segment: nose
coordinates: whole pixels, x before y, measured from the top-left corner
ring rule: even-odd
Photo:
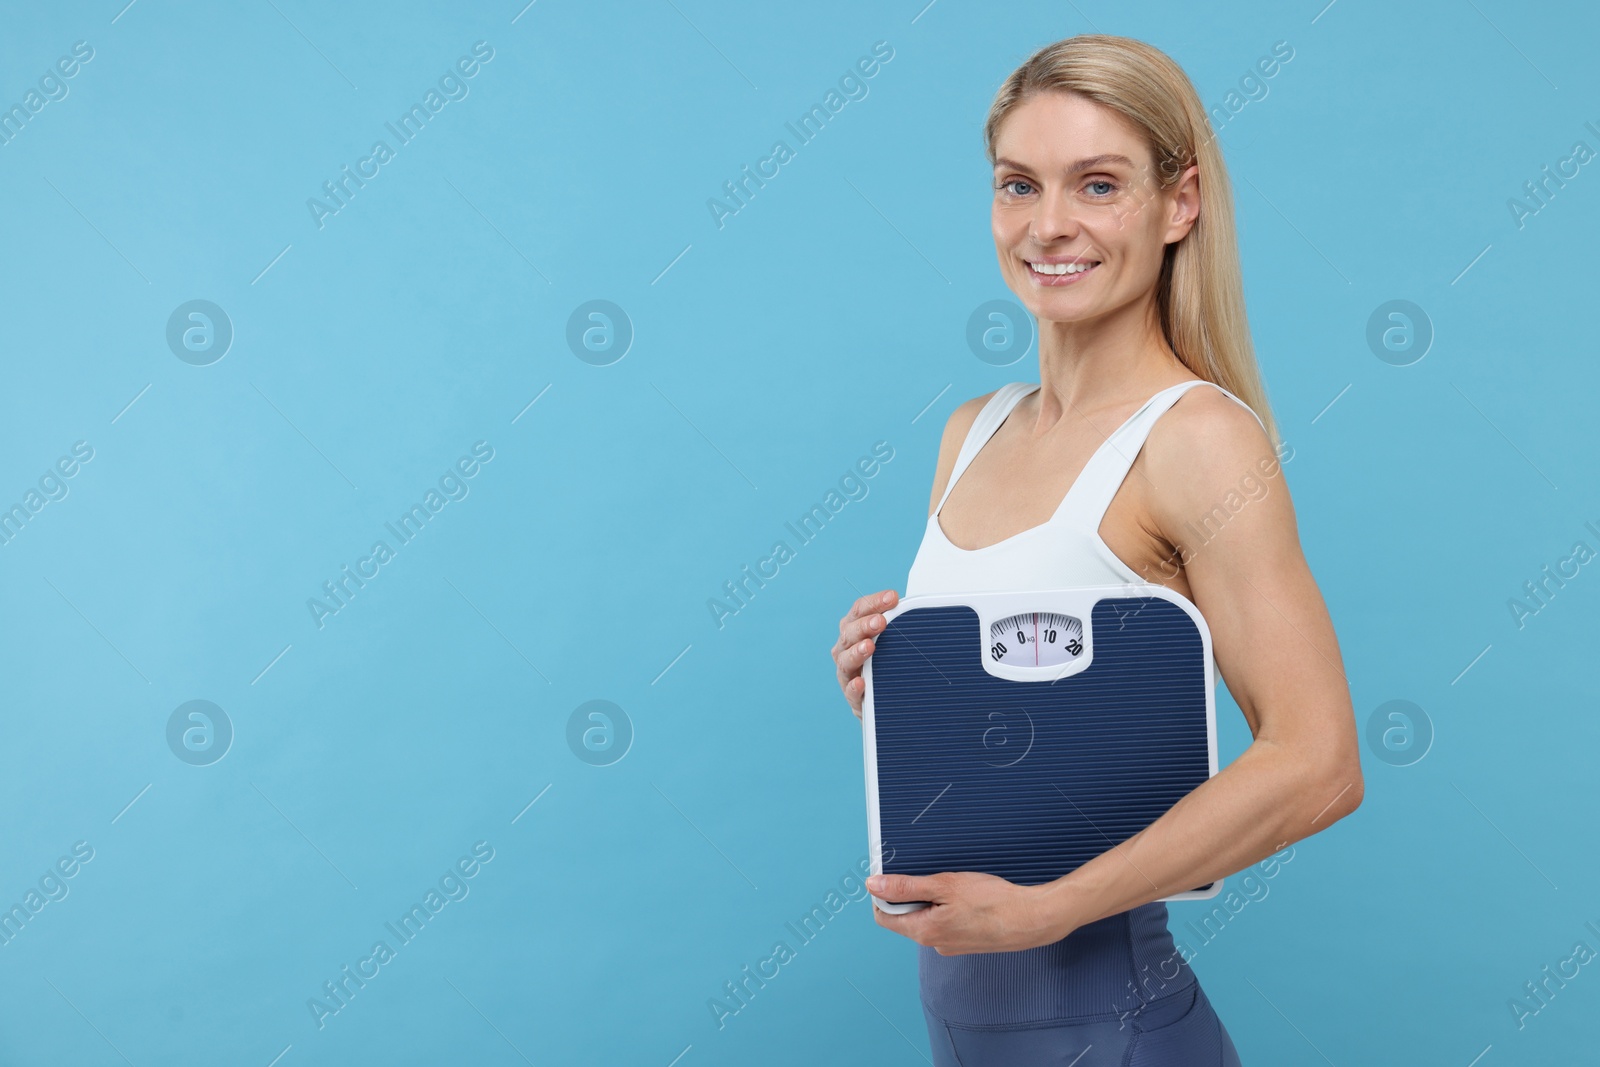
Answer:
[[[1080,222],[1069,192],[1064,189],[1054,189],[1045,192],[1038,198],[1030,227],[1030,235],[1039,245],[1049,245],[1059,240],[1070,240],[1079,234]]]

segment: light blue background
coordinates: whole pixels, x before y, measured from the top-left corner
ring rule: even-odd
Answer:
[[[95,55],[0,152],[4,378],[0,396],[0,506],[15,503],[80,439],[95,454],[0,552],[6,692],[0,902],[9,907],[80,840],[95,854],[0,952],[0,1064],[923,1063],[914,944],[877,926],[859,895],[805,945],[787,932],[866,852],[860,733],[838,691],[827,650],[853,597],[903,582],[922,529],[941,426],[957,403],[1013,380],[1037,380],[1036,352],[998,368],[966,347],[972,309],[1008,294],[995,267],[980,129],[995,87],[1034,48],[1080,31],[1126,33],[1169,51],[1212,107],[1281,39],[1295,56],[1220,132],[1234,186],[1253,337],[1285,439],[1301,539],[1337,626],[1359,725],[1394,698],[1422,707],[1436,735],[1423,760],[1397,767],[1366,751],[1367,799],[1357,814],[1311,840],[1193,962],[1247,1064],[1572,1063],[1594,1048],[1600,968],[1587,966],[1519,1030],[1507,1003],[1600,925],[1600,865],[1594,853],[1598,575],[1591,563],[1519,629],[1507,602],[1596,533],[1595,164],[1518,228],[1506,203],[1600,124],[1595,14],[1579,5],[1472,2],[1063,5],[598,3],[351,5],[117,1],[58,7],[5,5],[0,103],[9,108],[80,39]],[[879,40],[895,51],[856,99],[719,230],[706,206]],[[307,1005],[479,840],[495,851],[454,901],[319,1030]],[[306,205],[479,40],[495,52],[453,100],[320,230]],[[320,630],[305,605],[480,440],[495,457]],[[894,459],[720,629],[707,606],[879,441]],[[1425,358],[1397,367],[1367,347],[1367,318],[1393,298],[1420,304],[1437,334]],[[222,360],[194,367],[167,348],[167,318],[193,298],[221,305],[236,333]],[[236,732],[224,759],[193,767],[167,747],[167,719],[194,698],[219,704]],[[636,334],[620,361],[595,367],[567,347],[568,316],[594,298],[622,306]],[[620,706],[635,732],[624,758],[594,767],[568,747],[573,711],[597,698]],[[720,1029],[707,1003],[782,938],[798,955]],[[1250,741],[1235,705],[1220,701],[1223,762]],[[1173,903],[1175,933],[1210,904]]]

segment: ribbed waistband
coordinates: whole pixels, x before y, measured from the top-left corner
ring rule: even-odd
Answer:
[[[1182,959],[1168,928],[1166,903],[1154,902],[1084,925],[1059,941],[1027,950],[942,956],[929,946],[919,947],[919,985],[923,1005],[933,1014],[951,1023],[968,1026],[1000,1026],[1052,1021],[1089,1021],[1140,1016],[1145,1005],[1184,991],[1196,982],[1192,971]]]

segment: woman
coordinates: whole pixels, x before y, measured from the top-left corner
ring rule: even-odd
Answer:
[[[1363,796],[1357,734],[1332,623],[1300,549],[1293,509],[1277,464],[1277,432],[1261,386],[1248,333],[1226,171],[1193,85],[1169,56],[1135,39],[1086,34],[1042,48],[1005,80],[984,127],[987,153],[994,166],[993,232],[1002,276],[1038,322],[1039,384],[1015,383],[958,406],[943,432],[924,537],[908,577],[906,595],[1153,582],[1187,596],[1207,619],[1217,664],[1255,739],[1242,755],[1139,833],[1055,882],[1024,887],[978,872],[886,876],[868,886],[883,898],[931,900],[932,906],[900,916],[875,910],[876,922],[918,942],[921,997],[937,1067],[1239,1064],[1232,1042],[1169,932],[1163,897],[1237,872],[1352,813]],[[859,719],[864,690],[861,669],[897,595],[890,589],[858,600],[844,619],[833,651],[842,691]]]

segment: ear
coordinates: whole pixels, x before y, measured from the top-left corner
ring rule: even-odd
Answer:
[[[1197,220],[1200,209],[1200,196],[1198,166],[1192,163],[1181,175],[1175,185],[1165,194],[1169,207],[1169,224],[1163,240],[1169,245],[1184,238]]]

